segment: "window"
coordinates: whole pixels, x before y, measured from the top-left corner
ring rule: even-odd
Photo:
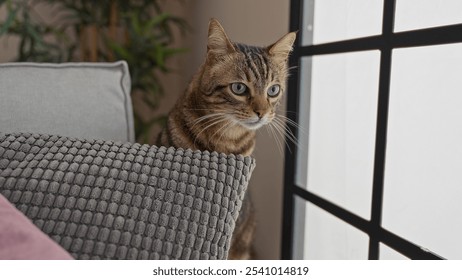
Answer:
[[[462,215],[462,144],[462,85],[460,81],[462,69],[462,2],[458,0],[347,0],[343,1],[325,0],[291,0],[291,30],[301,30],[290,64],[300,70],[293,72],[289,84],[288,111],[297,112],[288,116],[299,124],[300,128],[291,128],[299,140],[298,149],[290,143],[286,154],[282,259],[462,259],[462,224],[453,218]]]

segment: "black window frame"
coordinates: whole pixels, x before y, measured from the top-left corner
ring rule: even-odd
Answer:
[[[394,27],[396,0],[384,0],[382,24],[382,33],[377,35],[328,43],[302,46],[302,31],[298,34],[294,49],[289,61],[290,67],[299,68],[301,58],[329,54],[337,54],[362,51],[380,50],[379,80],[373,174],[372,193],[371,219],[367,220],[295,184],[297,153],[292,151],[297,151],[296,145],[286,138],[285,163],[283,209],[281,259],[292,259],[294,242],[295,208],[295,198],[298,197],[317,206],[363,232],[369,236],[369,246],[368,259],[374,260],[379,259],[379,243],[384,244],[411,259],[423,259],[427,260],[442,259],[444,258],[381,227],[382,218],[384,171],[386,156],[387,133],[392,55],[392,49],[462,43],[462,24],[457,24],[399,32],[394,32]],[[298,123],[300,84],[300,71],[293,71],[288,83],[287,111],[296,114],[286,114],[288,118]],[[290,7],[290,31],[297,31],[303,29],[304,4],[308,1],[298,0],[291,0]],[[295,127],[288,127],[297,138],[300,131]]]

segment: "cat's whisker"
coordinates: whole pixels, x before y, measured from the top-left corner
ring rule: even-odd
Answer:
[[[212,122],[214,122],[218,118],[222,116],[214,116],[212,117],[204,118],[200,120],[194,122],[192,126],[189,128],[193,131],[196,126],[205,126]]]
[[[225,114],[221,112],[219,113],[207,114],[196,119],[196,121],[201,121],[201,120],[216,116],[224,115]]]
[[[274,122],[275,126],[278,126],[282,131],[286,137],[298,147],[298,141],[295,136],[290,129],[287,128],[281,120],[277,119],[275,119]]]
[[[214,113],[229,113],[229,110],[223,109],[198,109],[188,108],[183,109],[186,111],[208,111]]]
[[[206,125],[210,122],[208,121],[214,121],[215,119],[210,120],[211,118],[218,117],[222,117],[226,115],[227,114],[221,113],[214,113],[216,114],[211,114],[203,116],[195,120],[192,125],[190,129],[193,130],[194,127],[200,124],[205,125]]]
[[[285,138],[283,133],[273,124],[272,128],[276,131],[275,135],[276,134],[278,138],[280,137],[280,141],[279,139],[280,144],[281,153],[284,154],[284,149],[285,145],[287,145]],[[290,147],[288,147],[289,149],[290,152]]]
[[[198,138],[201,133],[205,131],[209,128],[220,123],[221,122],[226,120],[226,116],[222,116],[217,119],[219,120],[215,120],[210,124],[208,125],[204,128],[198,133],[195,135],[194,144],[195,145]]]
[[[308,137],[308,134],[306,130],[300,125],[291,119],[283,115],[277,114],[276,117],[281,119],[289,125],[293,127],[299,129],[297,130],[303,134],[304,134],[304,136]]]
[[[230,123],[230,121],[228,120],[225,121],[227,122],[220,127],[220,128],[215,131],[210,138],[211,139],[213,139],[216,135],[222,131],[226,131],[225,129]],[[221,139],[217,138],[217,142],[221,141],[219,140]]]
[[[193,127],[200,123],[201,122],[205,120],[210,118],[224,115],[229,114],[229,111],[227,110],[220,110],[219,112],[215,113],[207,114],[203,116],[197,118],[193,123]],[[198,109],[196,110],[201,110],[202,109]],[[195,110],[197,109],[193,109]]]
[[[276,114],[276,116],[282,119],[291,121],[293,123],[297,125],[298,125],[298,123],[294,121],[290,118],[284,115],[280,114]]]
[[[229,121],[221,128],[219,128],[223,130],[218,138],[218,142],[222,142],[221,141],[225,135],[225,134],[227,130],[233,128],[236,124],[240,123],[236,121],[232,119],[231,120],[227,120]]]
[[[297,115],[299,114],[299,112],[288,110],[280,109],[276,110],[281,113],[287,114],[286,113]],[[279,115],[282,115],[278,113],[276,113]]]
[[[205,124],[204,123],[205,128],[204,126],[201,131],[195,135],[197,136],[202,133],[202,132],[215,125],[223,121],[224,119],[225,121],[225,116],[221,116],[216,119],[210,120]]]
[[[280,133],[284,138],[285,135],[285,139],[289,139],[289,141],[293,143],[297,148],[298,150],[302,150],[304,148],[299,144],[298,140],[290,130],[286,127],[282,121],[278,120],[272,123],[274,126]],[[287,142],[286,140],[285,142],[286,144],[289,149],[289,152],[291,152],[290,147]]]
[[[199,118],[194,122],[190,129],[193,130],[196,126],[200,125],[203,127],[201,131],[195,135],[194,144],[195,145],[199,136],[205,131],[211,127],[217,125],[222,122],[227,120],[228,111],[227,110],[223,110],[221,111],[225,113],[215,113],[206,115]],[[213,139],[213,136],[209,138],[210,139]],[[208,141],[210,144],[210,140]],[[219,130],[222,129],[221,127]]]
[[[283,156],[283,151],[281,147],[281,144],[278,137],[275,134],[274,130],[271,125],[266,125],[265,127],[268,133],[272,135],[273,135],[274,138],[276,142],[276,146],[277,146],[279,153],[280,151],[281,156]]]
[[[278,144],[278,148],[282,156],[284,153],[284,142],[285,144],[284,136],[278,131],[274,128],[274,125],[270,126],[270,127],[273,132],[273,133],[276,138]],[[282,138],[279,138],[280,137]]]
[[[214,136],[218,134],[220,131],[224,131],[223,132],[222,136],[223,135],[225,131],[226,133],[226,129],[231,122],[231,120],[227,119],[226,118],[226,123],[221,126],[223,127],[221,127],[215,131],[209,139],[209,143],[210,143],[210,139],[214,139]],[[218,141],[216,142],[218,142],[222,139],[218,138],[217,137]]]
[[[279,135],[282,139],[282,141],[280,142],[285,143],[281,145],[283,146],[286,145],[290,153],[292,152],[289,145],[286,140],[284,131],[274,122],[272,122],[271,125],[277,133],[277,134],[274,135]]]
[[[298,66],[292,66],[288,68],[287,71],[290,72],[293,70],[298,69]]]

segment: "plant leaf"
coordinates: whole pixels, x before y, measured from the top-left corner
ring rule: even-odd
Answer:
[[[9,12],[8,16],[5,22],[1,25],[0,30],[0,36],[1,36],[7,32],[10,27],[11,27],[13,23],[16,18],[17,13],[17,9],[16,9],[9,11]],[[0,5],[2,4],[1,2]]]

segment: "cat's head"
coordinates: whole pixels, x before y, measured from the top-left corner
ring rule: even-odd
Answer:
[[[231,42],[220,24],[217,20],[212,19],[209,24],[207,51],[206,61],[203,67],[200,84],[201,91],[204,96],[203,100],[208,103],[207,107],[216,113],[224,112],[234,123],[251,130],[257,129],[273,120],[275,116],[275,111],[286,89],[286,81],[288,74],[287,60],[292,48],[296,36],[294,32],[287,34],[273,44],[267,47],[255,47]]]

